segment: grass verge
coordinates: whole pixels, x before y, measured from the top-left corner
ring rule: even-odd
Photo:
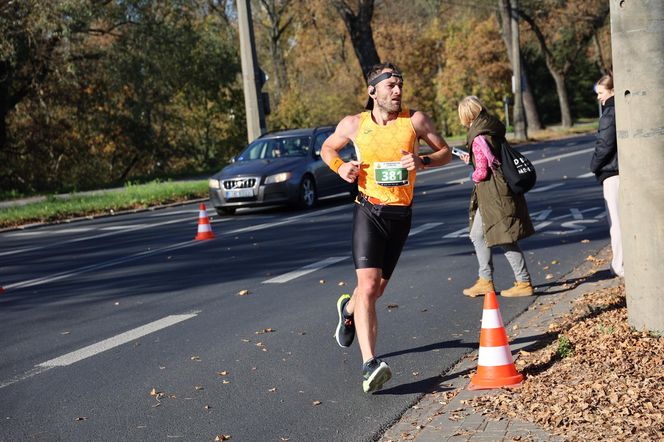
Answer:
[[[125,210],[136,209],[206,197],[208,193],[208,187],[207,180],[194,181],[164,182],[157,181],[140,185],[127,184],[121,189],[80,194],[70,194],[63,196],[49,196],[45,200],[20,206],[0,209],[0,228],[8,228],[33,223],[61,221],[67,219],[84,216],[97,216],[103,214],[111,214]]]

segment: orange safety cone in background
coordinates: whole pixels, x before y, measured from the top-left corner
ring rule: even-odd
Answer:
[[[495,292],[491,291],[485,295],[482,319],[477,373],[472,377],[468,388],[471,390],[486,389],[514,386],[522,382],[524,376],[517,372],[513,360],[506,332],[502,320]]]
[[[210,222],[207,213],[206,208],[204,203],[201,203],[200,206],[198,228],[197,234],[194,240],[203,240],[212,239],[215,237],[212,231]]]

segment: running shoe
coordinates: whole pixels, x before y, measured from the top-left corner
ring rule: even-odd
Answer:
[[[339,321],[334,336],[339,346],[344,347],[349,347],[353,342],[355,335],[355,328],[352,316],[349,318],[345,317],[343,312],[345,306],[351,298],[349,294],[342,294],[337,302],[337,308]]]
[[[374,358],[363,364],[363,375],[364,379],[363,384],[363,391],[366,393],[371,393],[380,390],[386,382],[387,382],[391,379],[392,375],[390,367],[384,362],[376,358]]]

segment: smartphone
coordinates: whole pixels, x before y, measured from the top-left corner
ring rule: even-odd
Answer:
[[[452,154],[458,156],[458,157],[462,157],[464,155],[468,155],[468,153],[461,149],[454,147],[452,147]]]

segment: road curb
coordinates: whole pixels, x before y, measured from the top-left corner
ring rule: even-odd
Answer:
[[[0,228],[0,233],[22,230],[26,230],[34,228],[53,225],[66,224],[83,221],[111,217],[122,215],[139,213],[158,210],[191,204],[204,203],[209,201],[209,197],[183,201],[155,206],[151,206],[143,208],[129,209],[119,211],[111,213],[102,213],[78,217],[55,221],[35,223],[28,224],[14,227]]]
[[[472,397],[493,394],[502,390],[489,390],[471,391],[467,389],[470,373],[476,369],[478,352],[476,350],[461,359],[452,369],[441,375],[439,383],[432,391],[426,393],[421,400],[410,408],[378,439],[382,442],[394,442],[404,440],[413,440],[418,442],[483,440],[487,441],[516,440],[563,441],[560,437],[548,433],[533,423],[514,419],[503,418],[497,419],[477,413],[468,402]],[[588,259],[556,281],[556,285],[538,293],[556,297],[552,299],[538,299],[526,310],[505,326],[510,340],[512,352],[517,360],[519,350],[536,346],[546,341],[549,325],[572,310],[574,301],[585,293],[619,285],[619,278],[598,280],[591,278],[593,271],[593,263]],[[606,246],[596,254],[601,259],[610,255],[610,246]],[[574,285],[568,289],[564,287],[569,284]],[[504,298],[498,302],[506,302]]]

